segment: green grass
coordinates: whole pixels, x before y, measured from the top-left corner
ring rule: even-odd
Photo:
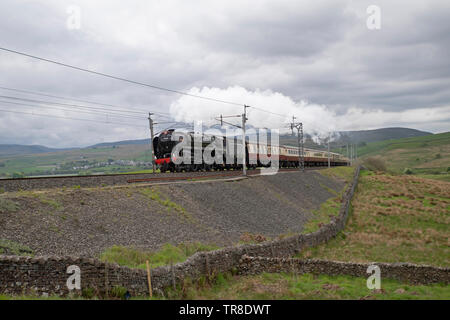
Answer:
[[[32,256],[33,254],[33,250],[27,246],[13,241],[4,239],[0,239],[0,254],[16,255],[23,256]]]
[[[42,204],[50,206],[51,208],[55,210],[59,210],[63,209],[63,205],[59,202],[57,200],[45,198],[44,196],[40,196],[40,201]]]
[[[229,274],[219,274],[211,284],[203,281],[199,283],[187,282],[175,291],[170,291],[169,299],[178,299],[239,300],[292,300],[311,299],[315,300],[330,299],[377,299],[381,300],[388,299],[396,300],[431,299],[450,299],[450,287],[444,284],[424,285],[411,285],[389,279],[381,279],[381,290],[377,292],[367,288],[366,284],[367,278],[344,276],[315,275],[309,274],[297,275],[286,273],[264,273],[256,276],[233,276]]]
[[[153,187],[149,188],[145,188],[141,190],[141,193],[152,201],[154,201],[163,206],[166,207],[167,211],[170,212],[173,210],[179,213],[186,218],[193,218],[186,212],[185,208],[169,199],[167,196],[163,196],[156,187]]]
[[[348,183],[352,180],[355,168],[354,167],[344,166],[339,166],[341,167],[336,167],[319,170],[318,172],[323,175],[328,177],[340,179],[346,180],[344,181]]]
[[[207,245],[199,243],[188,243],[175,246],[170,244],[166,244],[159,250],[154,252],[130,247],[118,246],[114,246],[104,251],[100,256],[100,260],[105,262],[116,263],[122,266],[127,266],[133,268],[146,268],[146,260],[148,260],[152,268],[173,263],[183,262],[190,256],[197,252],[204,251],[209,251],[217,249],[219,248],[214,245]]]

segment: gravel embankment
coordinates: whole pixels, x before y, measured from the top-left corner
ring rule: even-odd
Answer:
[[[4,210],[0,204],[0,239],[8,239],[28,246],[34,250],[35,254],[77,255],[96,256],[105,249],[114,245],[129,245],[151,249],[158,249],[162,244],[170,242],[174,244],[189,241],[198,241],[220,245],[227,245],[238,242],[241,235],[245,232],[272,237],[282,234],[301,231],[303,225],[311,216],[311,212],[319,207],[321,203],[333,195],[326,189],[342,190],[344,182],[330,179],[313,170],[302,174],[296,172],[282,173],[272,176],[264,176],[235,181],[196,182],[153,186],[100,187],[87,189],[67,188],[38,191],[27,191],[1,194],[0,200],[8,200],[18,203],[17,211]]]

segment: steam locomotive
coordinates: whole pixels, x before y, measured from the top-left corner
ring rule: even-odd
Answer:
[[[242,157],[242,140],[237,137],[231,137],[208,135],[204,134],[200,137],[191,132],[181,134],[175,131],[175,129],[169,129],[162,132],[153,139],[153,148],[156,158],[155,162],[161,172],[201,171],[220,170],[242,169],[242,159],[239,160],[238,154]],[[248,169],[254,169],[258,167],[269,167],[271,164],[270,159],[271,155],[278,155],[278,164],[280,168],[294,168],[300,166],[299,148],[297,147],[282,145],[271,145],[259,144],[249,141],[245,141],[245,150],[246,164]],[[304,154],[303,158],[305,166],[328,166],[328,152],[326,151],[304,148]],[[222,161],[217,161],[213,163],[209,163],[202,158],[201,163],[195,163],[194,158],[195,151],[202,153],[212,143],[218,145],[222,144],[223,152],[219,157],[223,157]],[[191,159],[186,163],[175,163],[176,156],[183,156],[183,151],[179,154],[175,154],[174,150],[178,144],[183,142],[185,143],[185,148],[189,151]],[[330,152],[330,166],[343,166],[348,165],[349,160],[341,154]],[[213,150],[211,156],[217,158]],[[193,142],[197,139],[197,144]]]

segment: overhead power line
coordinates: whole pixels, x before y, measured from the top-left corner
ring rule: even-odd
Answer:
[[[130,110],[126,109],[127,107],[120,106],[91,101],[87,100],[83,100],[74,98],[58,96],[33,91],[14,88],[12,88],[0,86],[0,89],[5,90],[23,93],[35,95],[48,97],[72,101],[76,101],[91,104],[110,107],[116,108],[124,108],[123,110],[127,112],[143,114],[143,113],[148,114],[149,110],[139,109]],[[168,113],[156,111],[149,111],[151,112],[155,114],[162,115],[171,115]],[[118,109],[117,111],[121,111],[122,110]],[[143,112],[138,112],[137,110],[141,111]]]
[[[141,126],[134,124],[119,122],[104,121],[89,119],[75,118],[71,117],[55,116],[57,115],[42,114],[31,112],[14,111],[10,110],[0,109],[0,112],[5,112],[10,113],[21,114],[37,116],[47,117],[63,119],[75,120],[93,122],[109,124],[115,124],[126,125],[136,127],[143,127],[147,128],[147,126]]]
[[[127,115],[117,111],[110,111],[110,109],[101,108],[97,107],[90,107],[72,104],[61,103],[57,102],[30,99],[17,97],[7,96],[0,95],[0,98],[23,101],[28,102],[42,104],[47,104],[61,106],[67,110],[72,111],[73,108],[78,109],[95,110],[97,113],[102,114],[108,114],[129,118],[137,119],[141,119],[145,116],[140,117]],[[34,105],[37,107],[40,105]],[[137,114],[142,114],[143,116],[143,113],[139,113]]]
[[[53,60],[48,59],[29,54],[6,48],[0,46],[0,50],[20,55],[39,60],[70,68],[81,71],[105,77],[113,79],[147,87],[168,92],[176,93],[182,95],[213,101],[227,104],[234,105],[243,106],[243,104],[213,98],[204,96],[196,95],[184,92],[163,87],[145,83],[138,81],[132,80],[117,76],[111,75],[104,73],[84,68],[71,65]]]
[[[254,109],[257,110],[271,114],[279,116],[285,118],[288,116],[281,114],[266,110],[267,109],[258,108],[260,107],[249,106],[249,107]]]
[[[75,110],[72,108],[63,107],[57,106],[37,105],[33,105],[15,102],[0,100],[1,103],[5,103],[10,104],[23,106],[33,108],[37,108],[35,107],[41,108],[58,110],[72,112],[83,113],[88,114],[101,115],[110,117],[121,118],[134,119],[143,120],[146,118],[142,117],[130,116],[113,114],[105,112],[93,111],[79,110]]]
[[[20,55],[54,64],[81,71],[105,77],[134,84],[151,88],[164,91],[192,97],[212,101],[231,105],[240,106],[244,106],[247,104],[240,103],[224,100],[198,95],[192,94],[185,92],[154,85],[145,83],[138,81],[128,79],[121,77],[108,74],[84,68],[71,65],[53,60],[36,56],[22,52],[2,47],[0,47],[0,50]],[[286,118],[286,115],[270,111],[266,109],[252,106],[248,106],[260,111]],[[158,112],[153,112],[156,114]]]

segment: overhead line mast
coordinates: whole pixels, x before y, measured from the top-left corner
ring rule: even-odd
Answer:
[[[303,130],[303,126],[302,122],[295,122],[296,117],[292,115],[291,131],[293,135],[293,129],[295,128],[297,129],[297,133],[299,160],[299,168],[303,173],[305,169],[304,160],[304,151]]]
[[[328,157],[328,168],[332,167],[331,166],[330,161],[330,147],[331,133],[329,132],[328,138],[328,142],[327,147],[328,151],[327,155],[328,153],[327,159]]]
[[[246,128],[246,122],[248,119],[246,114],[246,110],[249,106],[244,105],[244,112],[242,115],[242,128],[243,132],[242,137],[242,144],[243,162],[243,174],[245,177],[247,173],[246,170]]]
[[[149,112],[149,116],[148,118],[149,122],[151,139],[150,140],[151,159],[152,165],[152,173],[155,174],[155,161],[153,144],[154,136],[154,130],[153,125],[157,123],[154,123],[152,117],[153,113]]]
[[[246,125],[246,121],[248,120],[247,116],[246,109],[250,107],[251,106],[244,105],[244,111],[242,115],[238,115],[224,116],[221,113],[220,118],[215,118],[215,120],[220,121],[222,127],[224,123],[243,129],[242,130],[242,145],[243,165],[243,175],[246,176],[247,174],[246,165],[247,167],[246,160],[246,128],[245,130]],[[242,120],[242,124],[241,126],[230,123],[223,120],[225,118],[238,118],[239,116]]]

